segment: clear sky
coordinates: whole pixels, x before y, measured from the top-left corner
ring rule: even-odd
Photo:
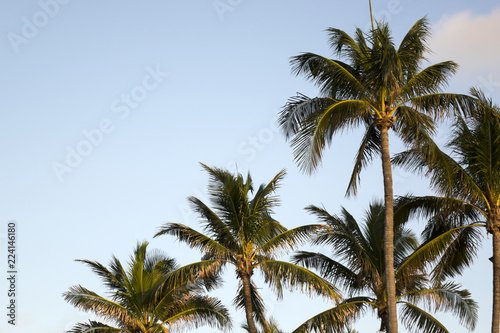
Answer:
[[[360,135],[355,130],[337,138],[325,155],[323,166],[313,176],[302,175],[294,164],[291,150],[276,127],[276,115],[289,98],[299,92],[312,96],[318,93],[313,85],[290,73],[289,57],[308,51],[330,56],[325,29],[332,26],[352,33],[356,27],[367,28],[370,20],[367,0],[265,1],[261,0],[121,1],[32,0],[16,1],[0,0],[0,89],[1,93],[0,148],[0,252],[0,268],[6,276],[7,221],[15,220],[18,224],[17,326],[7,325],[7,280],[0,278],[0,332],[62,332],[78,321],[86,321],[89,316],[71,307],[60,295],[75,283],[99,292],[105,291],[94,273],[73,259],[89,259],[108,264],[112,253],[125,262],[137,241],[149,240],[152,248],[162,249],[185,265],[199,256],[167,236],[152,240],[158,226],[166,222],[180,222],[198,228],[196,217],[189,211],[185,198],[194,195],[206,200],[204,193],[208,178],[197,162],[251,173],[256,184],[268,181],[284,167],[288,172],[279,193],[283,202],[275,217],[288,227],[317,222],[302,209],[309,204],[323,205],[334,214],[344,205],[359,220],[371,200],[383,198],[379,160],[363,173],[359,195],[355,198],[343,197]],[[471,86],[478,86],[500,104],[500,4],[497,0],[455,1],[373,0],[375,16],[390,22],[397,44],[414,22],[427,14],[433,28],[430,61],[453,60],[462,66],[446,90],[465,94]],[[491,241],[485,235],[481,255],[460,280],[481,306],[477,332],[489,331],[491,302]],[[278,302],[264,284],[260,284],[270,312],[285,330],[292,330],[309,317],[328,307],[326,303],[297,294],[287,295],[284,302]],[[395,193],[428,194],[427,181],[398,169],[394,170]],[[234,271],[228,269],[224,288],[215,292],[229,308],[235,292]],[[372,317],[354,325],[361,332],[375,332],[378,322]],[[452,332],[467,332],[451,317],[438,315]],[[233,312],[237,333],[244,318],[242,312]],[[448,133],[442,131],[437,140],[442,142]],[[397,144],[391,145],[393,153],[402,148]],[[196,332],[214,332],[209,328],[201,328]]]

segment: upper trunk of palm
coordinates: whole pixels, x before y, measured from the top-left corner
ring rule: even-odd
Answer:
[[[237,275],[241,280],[243,284],[244,302],[245,312],[247,323],[250,333],[258,333],[255,323],[253,313],[252,297],[251,286],[251,277],[253,274],[253,261],[249,258],[245,258],[241,255],[239,255],[237,265]]]

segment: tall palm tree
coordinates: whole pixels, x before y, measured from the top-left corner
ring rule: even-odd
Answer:
[[[293,72],[315,83],[320,88],[320,96],[313,98],[300,94],[291,98],[281,111],[279,122],[285,137],[290,140],[296,162],[301,170],[311,174],[320,164],[325,146],[330,145],[335,134],[364,125],[365,131],[355,159],[355,163],[346,194],[356,194],[361,170],[377,156],[381,156],[382,164],[386,221],[384,238],[389,320],[389,332],[397,333],[397,325],[393,259],[393,189],[391,160],[388,135],[390,128],[407,145],[411,146],[428,140],[435,131],[435,120],[449,115],[452,110],[462,111],[473,101],[465,95],[439,93],[459,66],[450,60],[424,68],[420,66],[428,49],[425,41],[430,37],[428,19],[424,18],[417,21],[408,32],[398,47],[394,43],[388,23],[378,22],[367,34],[358,28],[353,38],[340,29],[328,28],[330,47],[343,60],[335,60],[312,53],[304,53],[292,58]]]
[[[306,332],[313,330],[320,332],[338,332],[356,320],[362,313],[371,308],[376,312],[380,322],[380,331],[386,332],[388,324],[387,301],[385,294],[386,287],[383,248],[384,225],[385,211],[382,203],[373,203],[367,210],[363,224],[358,223],[349,212],[343,209],[340,217],[330,214],[324,209],[313,206],[306,208],[328,226],[313,242],[319,245],[326,245],[332,249],[333,257],[320,253],[300,251],[294,257],[294,261],[302,264],[306,267],[318,269],[324,277],[344,286],[350,296],[336,306],[313,317],[300,326],[294,333]],[[396,281],[396,300],[401,312],[400,319],[411,332],[444,333],[449,331],[427,310],[437,310],[450,311],[469,329],[473,329],[477,320],[477,304],[471,299],[468,290],[461,290],[459,285],[451,282],[432,284],[426,272],[427,262],[422,261],[418,253],[421,249],[413,232],[406,227],[407,219],[396,211],[395,228],[395,257],[394,261]]]
[[[91,320],[87,323],[78,323],[68,332],[73,333],[93,333],[116,332],[139,333],[159,333],[174,332],[178,329],[209,325],[215,328],[230,328],[231,323],[228,311],[217,299],[202,294],[202,281],[193,280],[194,275],[191,267],[179,267],[175,260],[157,251],[147,251],[148,242],[144,242],[137,245],[127,269],[114,255],[108,268],[96,261],[78,260],[89,266],[101,279],[110,292],[109,299],[79,285],[73,286],[63,294],[65,300],[79,309],[93,313],[105,321],[101,322]]]
[[[473,88],[470,93],[478,99],[480,107],[474,110],[474,117],[457,117],[451,137],[447,147],[450,152],[449,156],[436,145],[431,143],[399,154],[394,158],[394,162],[414,171],[419,171],[430,176],[431,185],[441,197],[434,197],[430,196],[407,198],[408,209],[413,209],[416,213],[427,217],[436,216],[443,221],[439,227],[443,228],[443,223],[447,221],[448,227],[456,227],[468,223],[472,227],[486,228],[486,232],[493,235],[493,292],[492,333],[500,333],[500,107],[493,104],[492,99],[487,99],[481,91]],[[445,263],[441,265],[445,274],[450,269],[459,273],[463,267],[468,266],[470,255],[450,251],[443,258]],[[471,253],[470,246],[476,246],[478,239],[466,243],[461,248]],[[467,259],[464,265],[461,260],[449,260],[450,255]]]
[[[283,287],[293,287],[338,299],[337,291],[333,286],[303,267],[286,262],[276,260],[277,255],[285,253],[305,241],[310,239],[310,235],[320,229],[319,225],[307,225],[288,230],[271,216],[273,207],[277,206],[279,200],[274,194],[286,172],[281,171],[267,184],[262,184],[255,192],[250,174],[245,178],[240,174],[235,175],[226,170],[202,165],[210,177],[208,191],[213,210],[196,197],[190,197],[189,200],[194,210],[199,214],[205,234],[185,225],[176,223],[164,224],[155,236],[172,235],[192,248],[198,248],[203,254],[202,261],[192,264],[204,268],[208,275],[217,277],[228,264],[235,267],[239,285],[234,304],[245,311],[248,328],[251,333],[257,333],[255,320],[266,328],[265,307],[252,279],[255,270],[259,270],[268,283],[281,298]],[[249,197],[254,193],[253,198]]]

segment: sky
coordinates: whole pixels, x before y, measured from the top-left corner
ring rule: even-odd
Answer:
[[[352,34],[356,27],[369,28],[369,11],[367,0],[263,1],[230,0],[150,1],[0,0],[0,89],[1,93],[0,148],[0,252],[0,270],[8,277],[7,258],[8,223],[16,222],[16,326],[7,323],[8,278],[0,279],[0,332],[62,332],[91,317],[66,303],[60,295],[77,283],[97,292],[106,292],[95,274],[74,259],[88,259],[107,264],[113,254],[125,262],[138,241],[148,240],[151,248],[161,249],[184,265],[199,259],[199,254],[167,236],[152,239],[161,224],[176,221],[199,229],[197,218],[190,210],[185,198],[194,195],[206,202],[205,188],[209,179],[199,163],[251,174],[256,184],[266,183],[284,167],[288,173],[277,193],[282,201],[274,217],[289,228],[318,222],[303,210],[308,204],[323,205],[333,214],[344,207],[360,220],[371,201],[383,198],[380,161],[376,161],[362,173],[360,189],[355,199],[344,196],[361,132],[346,131],[326,150],[322,166],[312,176],[302,174],[294,163],[291,149],[277,128],[277,115],[287,100],[298,92],[314,97],[318,90],[303,78],[292,75],[288,59],[305,51],[333,57],[328,47],[326,29],[333,26]],[[479,87],[496,102],[500,104],[500,39],[500,5],[497,0],[457,1],[372,0],[376,19],[385,19],[390,25],[397,44],[417,19],[427,16],[432,26],[429,62],[455,60],[461,67],[445,91],[467,93],[471,86]],[[473,266],[458,279],[480,304],[477,332],[489,331],[491,306],[491,238],[484,236],[482,248]],[[259,286],[269,311],[288,332],[326,308],[332,303],[294,293],[285,295],[285,301],[278,301],[262,282]],[[430,194],[427,180],[395,168],[394,173],[395,194]],[[245,316],[231,308],[236,286],[233,269],[227,269],[224,288],[213,292],[231,309],[236,333]],[[360,332],[375,332],[379,322],[371,315],[353,325]],[[436,314],[452,332],[467,332],[452,316]],[[443,129],[435,140],[444,142],[448,133]],[[392,153],[403,148],[392,138]],[[215,332],[210,327],[202,327],[195,332]],[[416,230],[423,227],[424,221],[414,223]]]

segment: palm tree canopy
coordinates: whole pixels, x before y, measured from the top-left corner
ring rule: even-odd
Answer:
[[[172,235],[192,248],[202,251],[202,261],[193,265],[207,264],[204,270],[205,278],[209,275],[214,279],[218,278],[226,265],[234,265],[240,283],[234,303],[237,308],[246,308],[246,302],[250,297],[253,318],[265,326],[265,307],[254,283],[250,279],[258,268],[266,283],[277,293],[278,297],[282,297],[284,288],[293,288],[333,298],[339,299],[338,291],[335,287],[304,267],[277,260],[278,255],[287,253],[311,238],[322,226],[318,225],[309,225],[288,229],[272,217],[273,210],[280,202],[275,193],[286,171],[281,171],[268,183],[255,188],[249,174],[245,177],[240,174],[235,174],[223,169],[202,165],[210,177],[208,192],[212,208],[195,197],[188,198],[194,211],[200,216],[203,232],[198,231],[188,226],[177,223],[167,223],[161,226],[155,237],[162,235]],[[244,282],[248,278],[247,286],[249,294],[245,295]]]
[[[363,224],[359,224],[349,212],[342,208],[340,216],[332,215],[322,208],[311,206],[306,208],[329,227],[320,233],[314,240],[314,244],[328,246],[332,251],[332,257],[319,253],[300,251],[293,257],[294,261],[307,267],[317,269],[321,275],[335,283],[343,286],[347,292],[347,298],[340,304],[308,320],[294,332],[305,332],[312,329],[328,332],[336,332],[357,319],[370,308],[376,310],[381,322],[381,331],[386,328],[385,270],[383,248],[384,220],[384,205],[378,202],[371,204],[365,215]],[[407,216],[396,209],[395,222],[395,239],[394,262],[396,281],[396,296],[401,312],[401,320],[409,330],[427,332],[448,332],[441,323],[423,308],[433,311],[450,311],[469,329],[473,329],[477,320],[477,305],[471,298],[467,290],[462,290],[460,286],[449,282],[432,284],[426,271],[428,264],[426,257],[419,256],[419,251],[430,251],[419,244],[415,235],[406,225],[408,221]]]
[[[457,116],[446,148],[449,154],[440,149],[437,144],[430,142],[396,155],[393,159],[393,163],[429,177],[432,187],[442,197],[428,196],[417,197],[410,195],[399,198],[400,206],[404,208],[411,217],[421,217],[429,220],[424,235],[426,242],[436,239],[436,236],[448,234],[453,239],[447,247],[432,250],[428,258],[440,259],[433,271],[433,279],[445,279],[461,273],[465,267],[469,267],[476,256],[481,242],[481,229],[485,227],[490,230],[492,214],[500,199],[500,115],[499,108],[479,90],[472,88],[471,95],[476,98],[479,106],[472,113],[472,117]]]
[[[323,149],[332,142],[334,135],[346,129],[364,125],[366,130],[356,157],[355,165],[347,193],[356,193],[360,170],[380,153],[380,135],[378,127],[382,125],[391,127],[402,141],[409,145],[429,140],[436,128],[434,120],[448,115],[450,110],[465,110],[474,101],[466,95],[439,93],[459,67],[456,63],[449,61],[438,63],[425,68],[420,67],[428,50],[427,41],[430,35],[428,20],[424,18],[414,24],[398,46],[396,46],[387,23],[381,22],[371,31],[364,33],[358,28],[353,37],[341,30],[333,28],[327,29],[331,49],[341,59],[335,60],[312,53],[304,53],[291,58],[293,73],[303,76],[318,86],[320,91],[320,97],[310,98],[301,94],[291,98],[281,111],[279,122],[286,139],[290,139],[296,161],[301,169],[309,173],[315,170],[321,161]]]
[[[230,328],[231,324],[227,309],[215,298],[206,296],[202,294],[203,281],[193,280],[193,274],[179,267],[175,260],[158,251],[147,251],[148,242],[138,243],[126,269],[114,255],[108,268],[96,261],[78,260],[91,268],[93,272],[97,274],[109,291],[109,299],[79,285],[70,287],[68,291],[63,294],[65,300],[79,309],[93,313],[106,322],[90,321],[86,323],[78,323],[68,332],[75,333],[124,332],[136,333],[141,332],[171,332],[184,328],[195,328],[205,324],[219,329]]]

